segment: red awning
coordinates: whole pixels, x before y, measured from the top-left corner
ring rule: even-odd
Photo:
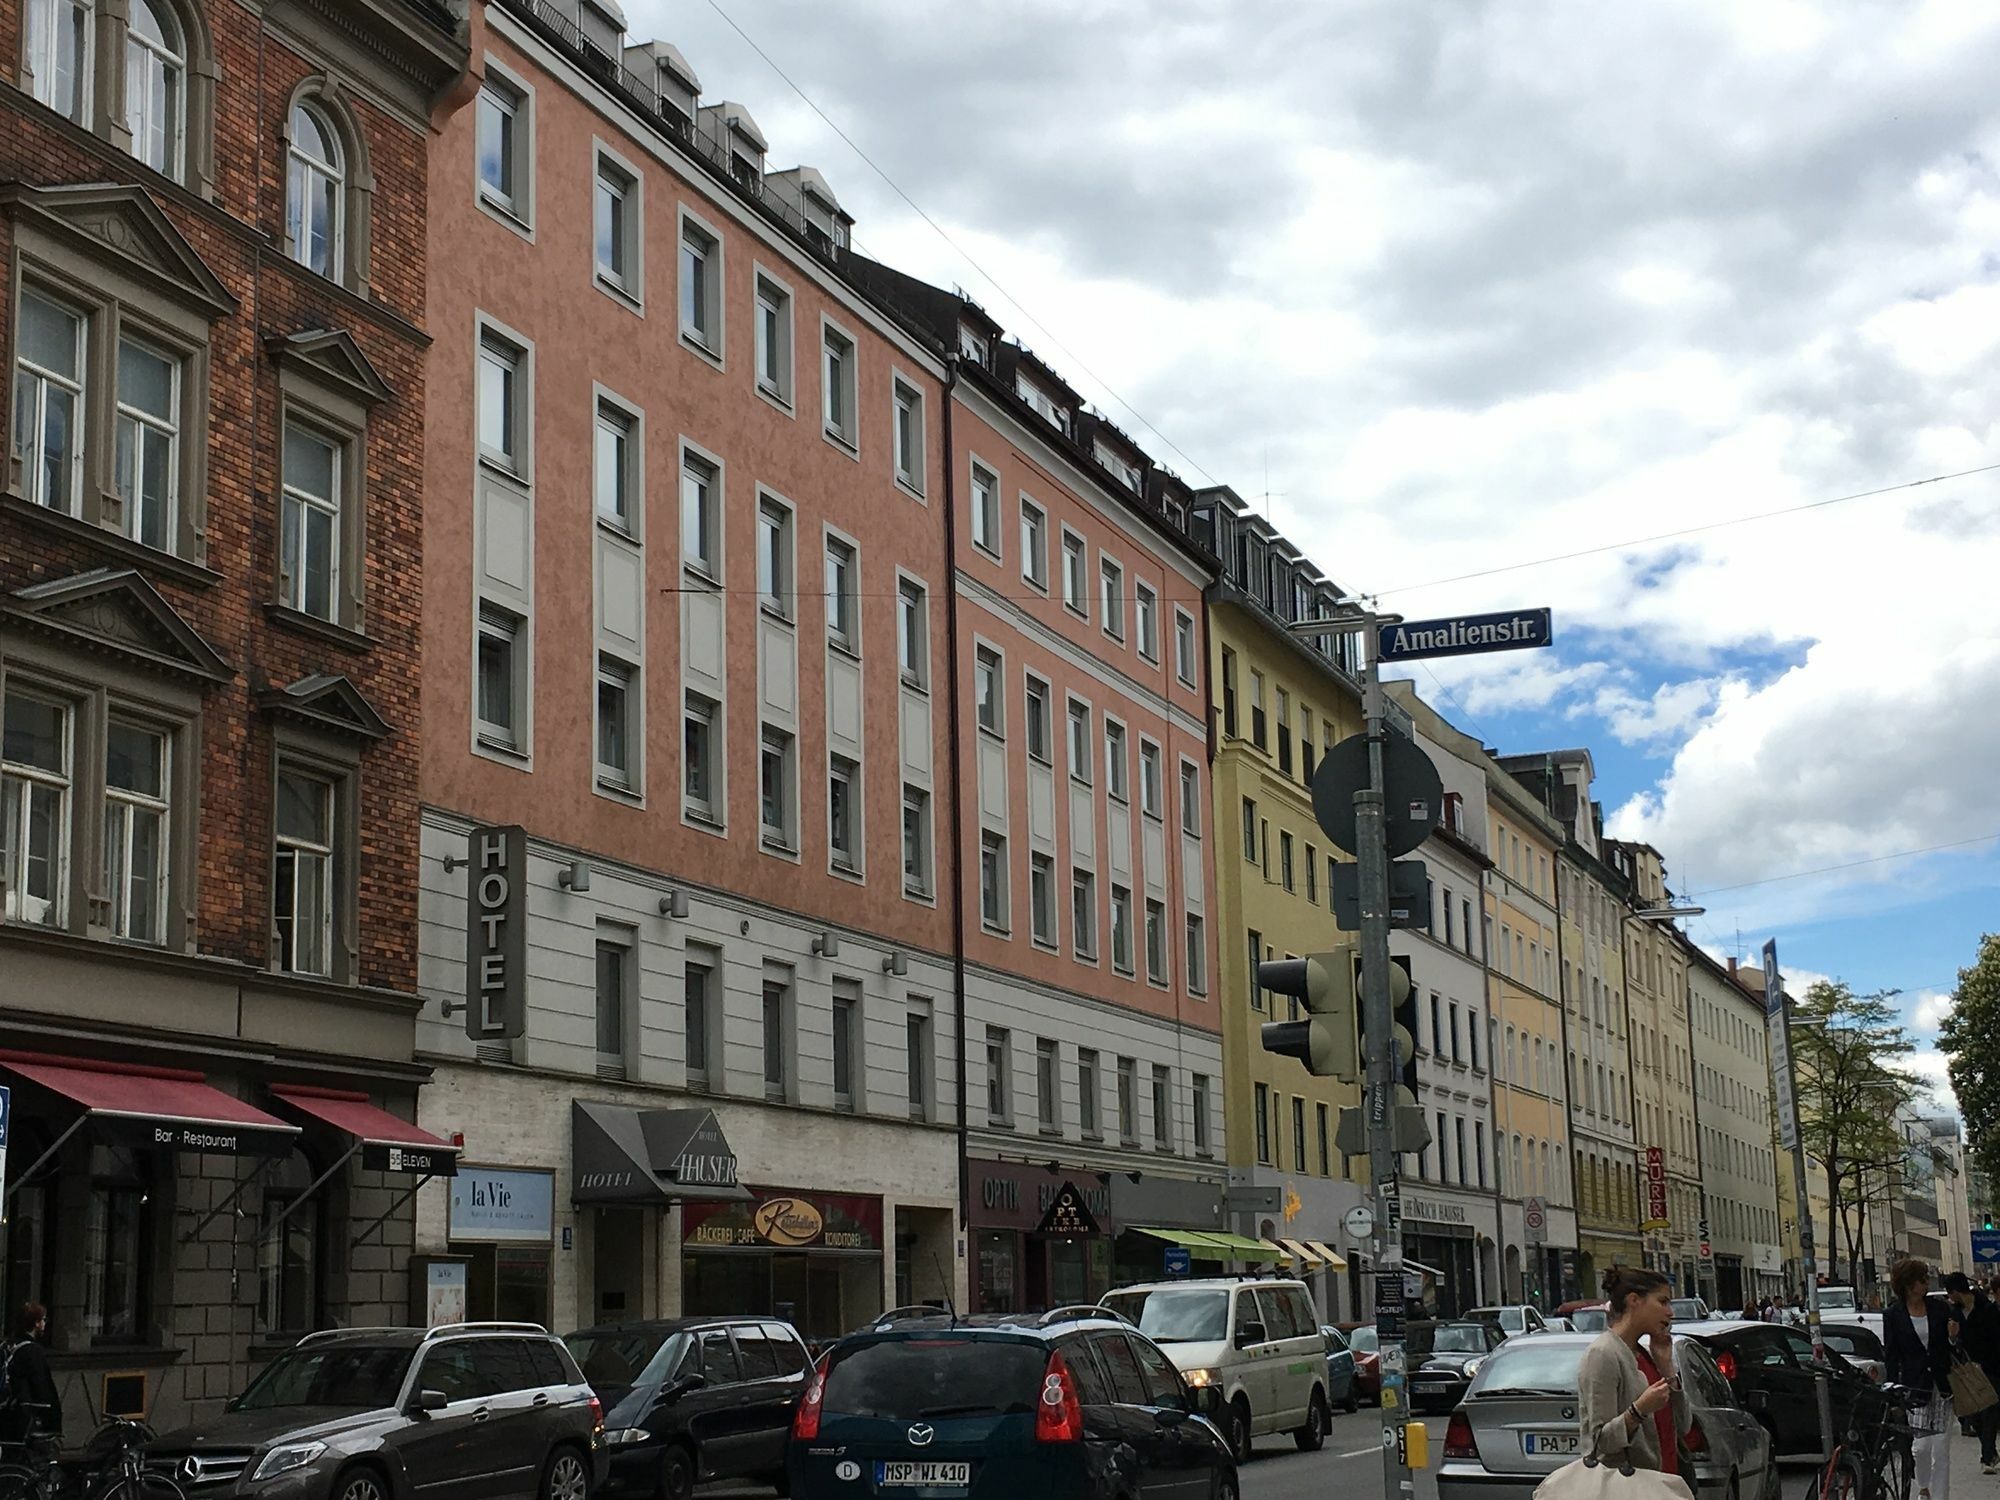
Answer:
[[[458,1147],[373,1104],[364,1093],[297,1085],[287,1085],[270,1089],[278,1102],[352,1139],[362,1151],[363,1167],[394,1172],[444,1176],[456,1175]]]
[[[0,1069],[78,1105],[98,1125],[122,1144],[187,1151],[262,1155],[284,1154],[296,1143],[300,1130],[207,1083],[201,1074],[191,1071],[112,1062],[99,1062],[37,1053],[0,1050]]]

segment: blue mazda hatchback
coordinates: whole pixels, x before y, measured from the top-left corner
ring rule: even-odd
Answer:
[[[1038,1316],[923,1317],[879,1324],[843,1339],[823,1355],[795,1412],[787,1472],[792,1495],[850,1500],[1239,1500],[1238,1474],[1223,1437],[1161,1349],[1127,1323],[1100,1310],[1072,1308]]]

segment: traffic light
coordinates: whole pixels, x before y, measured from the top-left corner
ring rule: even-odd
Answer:
[[[1255,983],[1261,989],[1297,998],[1309,1015],[1302,1021],[1265,1023],[1261,1029],[1264,1050],[1300,1060],[1311,1075],[1355,1081],[1359,1074],[1355,1009],[1358,963],[1352,949],[1258,963]]]
[[[1389,969],[1390,1003],[1397,1084],[1395,1102],[1398,1106],[1415,1107],[1418,1102],[1416,1052],[1419,1022],[1417,997],[1412,978],[1411,963],[1407,957],[1391,956]],[[1365,1018],[1368,1009],[1365,988],[1359,981],[1359,963],[1356,967],[1358,1013]],[[1365,1055],[1369,1046],[1364,1024],[1362,1047]]]

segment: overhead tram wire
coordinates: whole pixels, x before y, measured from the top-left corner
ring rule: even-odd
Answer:
[[[1719,895],[1825,874],[1835,873],[1908,858],[1965,848],[2000,840],[2000,831],[1984,835],[1912,849],[1821,867],[1799,870],[1716,888],[1686,892],[1688,899],[1707,899]]]
[[[1152,433],[1196,473],[1213,485],[1215,477],[1179,446],[1069,348],[911,196],[768,54],[762,46],[725,10],[719,0],[707,0],[712,9],[851,150],[974,271],[1048,339],[1050,343],[1146,429]]]

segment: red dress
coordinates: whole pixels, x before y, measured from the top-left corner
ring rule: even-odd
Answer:
[[[1671,1399],[1650,1417],[1655,1426],[1661,1457],[1661,1472],[1672,1475],[1678,1475],[1678,1454],[1677,1431],[1673,1411],[1673,1404]],[[1662,1378],[1648,1352],[1642,1348],[1636,1351],[1639,1370],[1649,1386]]]

